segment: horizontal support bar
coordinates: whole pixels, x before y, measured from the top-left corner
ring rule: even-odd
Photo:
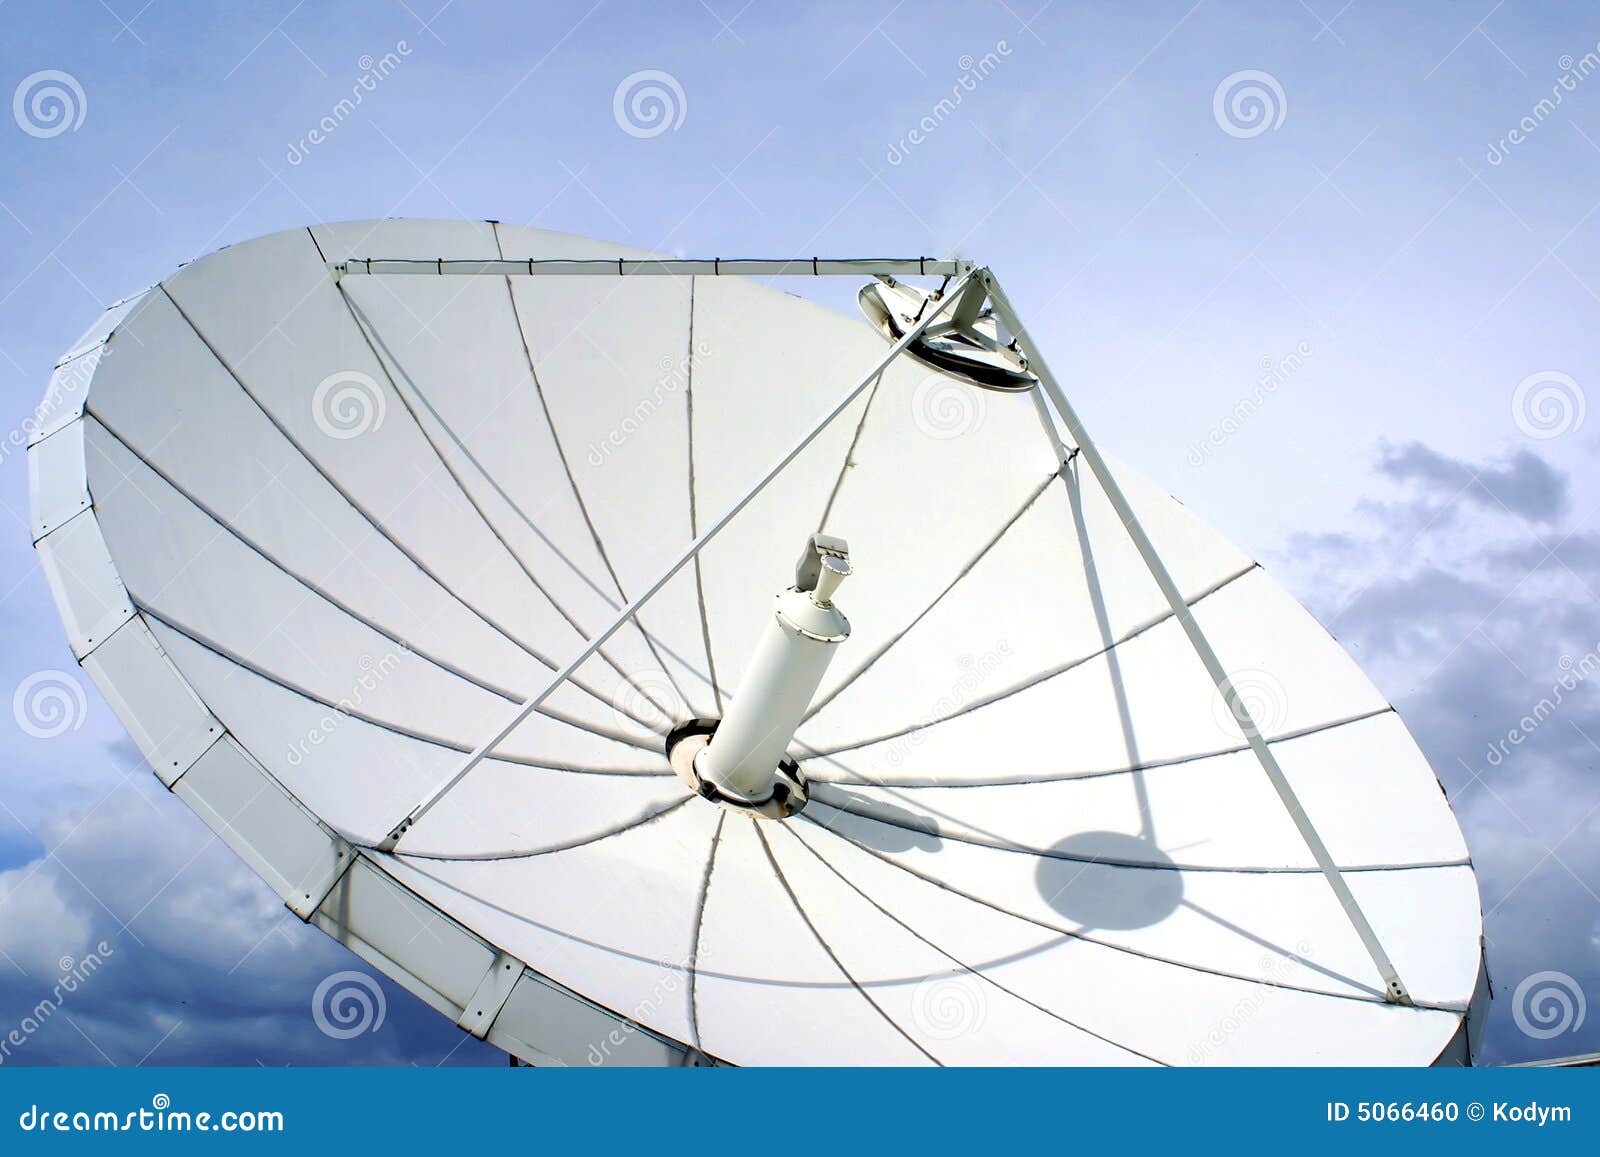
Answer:
[[[964,275],[972,269],[972,261],[924,258],[874,259],[676,259],[672,258],[514,259],[352,258],[332,266],[341,275],[432,275],[511,276],[556,275],[682,276],[719,275],[765,276],[885,275],[954,277]]]

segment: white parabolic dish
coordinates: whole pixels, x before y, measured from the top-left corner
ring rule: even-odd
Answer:
[[[647,256],[589,239],[479,222],[377,221],[291,230],[213,253],[107,313],[59,364],[30,453],[35,538],[75,652],[161,777],[296,910],[473,1033],[536,1063],[1231,1064],[1427,1063],[1463,1057],[1463,1022],[1480,980],[1481,907],[1466,846],[1433,774],[1397,715],[1328,634],[1249,559],[1125,467],[1115,473],[1406,984],[1414,1005],[1386,1004],[1382,979],[1094,478],[1044,436],[1030,395],[983,392],[901,357],[527,722],[386,852],[384,836],[763,474],[887,349],[869,326],[736,276],[334,276],[331,264],[358,257],[579,258]],[[811,804],[789,820],[754,820],[690,794],[668,768],[663,737],[689,717],[718,717],[806,537],[819,529],[848,538],[856,571],[839,596],[853,627],[790,751],[811,781]]]

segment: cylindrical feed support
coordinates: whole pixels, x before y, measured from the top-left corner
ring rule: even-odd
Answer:
[[[694,760],[696,773],[726,795],[742,801],[759,801],[771,796],[776,773],[838,646],[849,636],[849,622],[831,602],[833,592],[850,570],[844,542],[817,534],[812,540],[797,572],[797,586],[777,594],[774,614],[762,633],[740,685],[710,741]]]

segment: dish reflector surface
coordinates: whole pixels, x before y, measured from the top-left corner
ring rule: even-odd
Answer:
[[[1479,978],[1480,902],[1464,843],[1435,778],[1399,718],[1328,634],[1251,561],[1125,467],[1118,478],[1407,984],[1416,1007],[1388,1005],[1372,963],[1095,480],[1045,438],[1031,396],[983,391],[902,357],[612,639],[388,853],[383,836],[726,509],[885,351],[870,327],[739,277],[332,276],[331,264],[353,257],[647,257],[605,242],[480,222],[378,221],[294,229],[214,253],[108,313],[59,365],[31,458],[37,543],[74,649],[158,772],[289,904],[471,1031],[533,1061],[570,1063],[1245,1064],[1431,1063],[1454,1042]],[[802,542],[820,530],[849,540],[857,571],[839,595],[853,627],[790,751],[811,781],[811,804],[789,821],[756,821],[689,794],[667,765],[664,736],[689,718],[720,716]]]

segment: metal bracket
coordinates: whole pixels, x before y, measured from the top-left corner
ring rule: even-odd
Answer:
[[[524,971],[522,961],[502,951],[494,959],[457,1021],[458,1026],[479,1039],[485,1039]]]
[[[355,846],[339,838],[335,861],[330,871],[319,879],[305,882],[297,894],[286,901],[286,906],[303,921],[309,922],[317,911],[343,879],[359,856]]]
[[[795,589],[805,592],[815,591],[825,568],[837,569],[842,566],[845,573],[849,573],[849,554],[846,540],[840,537],[815,532],[810,538],[797,563]]]

